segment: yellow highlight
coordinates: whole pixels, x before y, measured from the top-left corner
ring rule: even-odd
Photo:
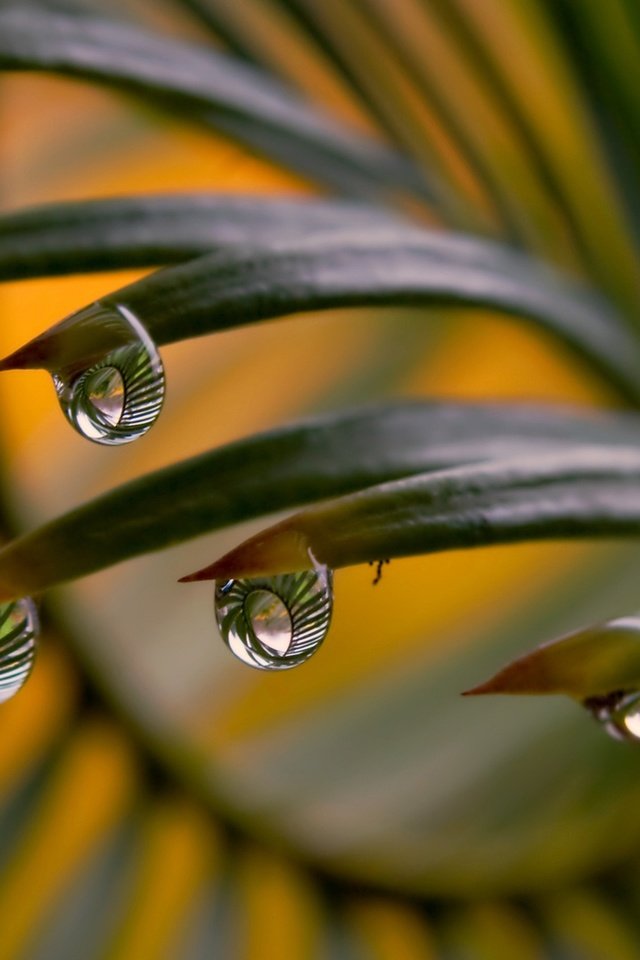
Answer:
[[[535,403],[544,402],[590,406],[612,403],[612,396],[602,381],[571,354],[560,350],[552,338],[534,329],[524,321],[499,316],[484,310],[447,312],[453,324],[445,349],[425,357],[405,383],[404,392],[410,395],[417,392],[450,400],[510,401]],[[439,315],[425,322],[442,323]]]
[[[585,889],[559,895],[543,904],[542,908],[552,932],[561,942],[568,955],[573,954],[587,956],[591,955],[608,960],[638,960],[638,943],[635,922],[629,924],[622,916],[628,911],[616,910],[601,894]]]
[[[320,955],[319,939],[322,927],[322,917],[316,894],[307,875],[284,860],[259,848],[252,848],[239,855],[237,881],[239,886],[243,915],[239,925],[245,939],[238,956],[243,960],[309,960]]]
[[[31,938],[79,870],[119,821],[132,801],[137,780],[132,753],[120,734],[104,721],[86,720],[82,729],[69,744],[60,762],[39,798],[38,807],[19,840],[16,850],[5,866],[0,881],[0,960],[16,960],[21,957]]]
[[[423,914],[415,908],[396,901],[373,897],[357,900],[350,904],[348,912],[350,925],[366,947],[366,956],[372,960],[438,960],[439,955],[434,939]]]
[[[518,909],[507,904],[487,903],[478,903],[457,911],[450,916],[445,926],[444,937],[447,946],[454,955],[466,956],[470,950],[474,956],[496,960],[543,960],[543,947],[538,936],[527,919]]]
[[[6,795],[14,782],[43,757],[47,750],[67,729],[77,698],[77,684],[69,664],[59,650],[53,648],[45,642],[37,654],[33,671],[23,690],[0,708],[0,794]]]
[[[164,960],[169,955],[179,957],[179,950],[169,953],[171,945],[176,943],[188,924],[193,907],[198,904],[198,895],[205,892],[220,870],[219,841],[212,821],[188,802],[177,798],[164,799],[152,802],[145,817],[142,849],[135,882],[129,901],[129,910],[109,949],[105,953],[104,960]]]

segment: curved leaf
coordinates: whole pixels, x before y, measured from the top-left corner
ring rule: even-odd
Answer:
[[[492,459],[500,461],[517,453],[556,450],[587,444],[600,444],[602,461],[614,464],[617,449],[640,443],[640,417],[629,415],[588,417],[568,411],[531,407],[511,408],[495,405],[441,404],[412,402],[327,416],[245,439],[149,474],[113,490],[11,542],[0,551],[0,597],[36,592],[146,552],[162,549],[211,530],[280,510],[369,487],[375,483],[452,465]]]
[[[608,449],[605,445],[558,452],[542,452],[464,466],[391,481],[301,512],[252,537],[208,567],[182,579],[191,580],[227,578],[291,571],[310,567],[312,558],[333,568],[390,558],[461,548],[534,540],[585,537],[640,536],[640,448]]]
[[[215,127],[275,158],[346,193],[371,197],[384,191],[398,192],[398,184],[424,194],[426,184],[410,163],[381,144],[353,132],[298,98],[269,75],[218,52],[172,40],[123,23],[86,15],[76,16],[15,4],[0,9],[0,68],[16,70],[44,70],[74,75],[123,88],[157,103]]]
[[[204,254],[216,247],[237,244],[264,243],[295,234],[320,231],[347,225],[386,225],[398,221],[391,213],[376,207],[346,202],[322,200],[275,199],[263,196],[197,193],[147,195],[47,204],[0,216],[0,281],[130,267],[142,267],[178,263]]]
[[[117,292],[110,298],[123,303],[141,317],[155,341],[161,344],[291,313],[335,307],[372,305],[425,306],[446,305],[483,306],[531,320],[566,343],[635,403],[639,398],[640,345],[613,308],[596,293],[563,280],[553,271],[498,244],[407,227],[391,226],[338,232],[266,243],[260,248],[224,250],[157,273]]]
[[[335,307],[375,305],[419,306],[458,305],[487,307],[533,321],[555,335],[585,359],[631,402],[640,402],[640,345],[611,305],[591,290],[562,279],[551,269],[496,243],[392,223],[321,230],[305,235],[276,237],[254,242],[247,248],[231,244],[203,257],[155,273],[102,299],[124,305],[136,314],[159,345],[292,313]],[[48,349],[54,358],[59,328],[55,327],[2,362],[4,369],[45,365]]]

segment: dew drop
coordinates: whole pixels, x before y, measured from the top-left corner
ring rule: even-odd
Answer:
[[[640,741],[640,691],[617,691],[605,696],[591,697],[583,703],[611,738],[621,741]]]
[[[66,418],[81,435],[97,443],[108,445],[120,445],[137,439],[146,433],[157,419],[164,399],[165,385],[163,365],[156,346],[135,316],[125,307],[96,303],[70,318],[65,324],[71,338],[71,332],[85,341],[93,330],[102,347],[98,354],[90,356],[90,364],[78,370],[78,363],[70,360],[60,369],[51,371],[60,404]]]
[[[27,680],[32,668],[36,650],[36,638],[39,631],[38,617],[34,603],[29,597],[18,600],[0,604],[0,703],[7,701],[19,691]]]
[[[246,664],[264,670],[279,670],[292,668],[308,660],[321,645],[329,629],[333,603],[332,573],[326,566],[315,564],[314,569],[268,577],[237,579],[217,582],[215,586],[215,612],[217,624],[224,642],[235,655]]]

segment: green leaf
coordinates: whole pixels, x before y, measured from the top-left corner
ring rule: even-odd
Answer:
[[[250,538],[210,566],[183,579],[192,580],[238,577],[298,570],[311,566],[310,556],[332,568],[391,558],[453,549],[532,540],[624,536],[640,537],[640,448],[608,448],[604,445],[550,453],[542,452],[474,464],[391,481],[301,512]]]
[[[614,0],[605,8],[600,4],[587,0],[578,8],[568,0],[558,0],[547,7],[581,81],[585,100],[590,109],[594,123],[599,127],[600,137],[610,165],[616,176],[618,192],[624,203],[624,211],[635,234],[636,244],[640,239],[640,194],[637,172],[640,161],[640,33],[634,30],[632,10],[624,10],[624,0]]]
[[[399,221],[391,213],[376,207],[342,201],[278,199],[262,196],[197,193],[180,193],[137,196],[48,204],[0,216],[0,281],[131,267],[142,267],[178,263],[204,254],[217,247],[238,244],[265,243],[288,236],[321,231],[346,225],[382,226]]]
[[[495,694],[565,694],[580,700],[610,694],[614,691],[640,689],[640,617],[630,616],[598,624],[549,642],[511,662],[487,681],[467,691],[466,695]]]
[[[124,288],[107,298],[125,304],[139,316],[156,342],[161,344],[296,312],[346,306],[461,306],[490,308],[533,321],[571,347],[635,403],[639,398],[640,345],[614,309],[596,293],[562,279],[552,270],[505,247],[490,242],[402,226],[370,227],[272,241],[247,249],[230,248],[157,273]]]
[[[611,305],[593,291],[560,278],[552,269],[495,243],[405,226],[347,228],[288,240],[275,238],[247,249],[225,249],[157,273],[124,288],[107,298],[126,305],[138,315],[158,345],[296,312],[346,306],[466,306],[490,308],[533,321],[571,347],[614,384],[624,396],[639,402],[640,345]]]
[[[12,4],[0,10],[0,68],[15,70],[44,70],[72,75],[125,89],[172,111],[220,130],[285,164],[351,195],[370,196],[400,192],[398,184],[424,195],[426,191],[424,180],[408,161],[381,144],[347,129],[292,93],[267,74],[216,51],[172,40],[121,22],[86,15],[74,16]]]
[[[586,416],[562,410],[530,407],[511,408],[495,405],[440,404],[416,402],[374,407],[312,420],[245,439],[141,477],[87,503],[6,545],[0,552],[0,595],[34,593],[149,551],[158,550],[218,528],[280,510],[367,488],[377,483],[451,465],[492,459],[498,462],[516,454],[556,451],[597,443],[598,455],[614,474],[618,462],[629,456],[627,448],[640,440],[640,417],[633,415]],[[387,544],[379,543],[374,558],[387,555]]]
[[[491,308],[535,322],[582,356],[631,402],[640,403],[640,345],[613,307],[597,293],[562,278],[550,268],[501,245],[461,235],[445,234],[400,224],[347,225],[310,233],[264,239],[257,236],[248,248],[234,244],[188,262],[154,273],[103,298],[103,302],[125,305],[136,314],[159,345],[297,312],[349,306],[459,306]],[[5,360],[5,369],[43,365],[49,349],[54,357],[59,333],[55,327]]]

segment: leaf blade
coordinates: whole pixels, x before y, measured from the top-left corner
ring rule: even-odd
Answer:
[[[640,417],[632,414],[587,416],[566,410],[525,407],[512,409],[498,405],[444,404],[414,401],[381,407],[371,407],[307,421],[230,444],[139,478],[96,499],[7,544],[0,552],[0,591],[8,596],[41,591],[66,580],[79,577],[149,551],[163,549],[203,533],[265,514],[344,494],[387,480],[456,464],[503,458],[525,450],[565,449],[579,444],[600,444],[606,455],[640,440]]]
[[[14,4],[0,10],[0,67],[15,70],[47,70],[121,87],[167,108],[179,107],[181,116],[189,116],[219,129],[284,163],[349,194],[372,197],[397,190],[397,184],[413,186],[420,195],[427,192],[423,177],[402,157],[381,144],[352,132],[305,103],[268,75],[219,52],[175,41],[126,24],[85,14],[81,17],[41,9],[24,9]]]
[[[593,537],[640,536],[640,449],[606,450],[603,445],[467,465],[395,480],[301,511],[245,541],[211,565],[188,576],[184,580],[223,579],[276,573],[310,567],[311,557],[333,569],[390,558],[465,548],[537,540]]]
[[[281,198],[275,199],[261,195],[232,195],[199,192],[132,196],[41,205],[0,216],[0,280],[11,280],[131,267],[148,267],[176,263],[206,254],[216,247],[260,241],[267,242],[270,238],[340,227],[345,224],[381,225],[397,222],[397,218],[380,208],[344,201]]]
[[[550,268],[501,245],[463,235],[445,234],[389,221],[352,225],[347,217],[307,235],[295,234],[272,238],[255,236],[247,247],[232,242],[207,255],[154,273],[103,298],[104,303],[120,304],[135,313],[158,345],[294,313],[346,306],[459,306],[488,308],[532,322],[553,335],[585,360],[631,403],[640,403],[640,343],[613,307],[593,291],[562,278]],[[29,344],[7,361],[6,368],[33,365]],[[43,357],[48,333],[38,339],[37,357]]]

